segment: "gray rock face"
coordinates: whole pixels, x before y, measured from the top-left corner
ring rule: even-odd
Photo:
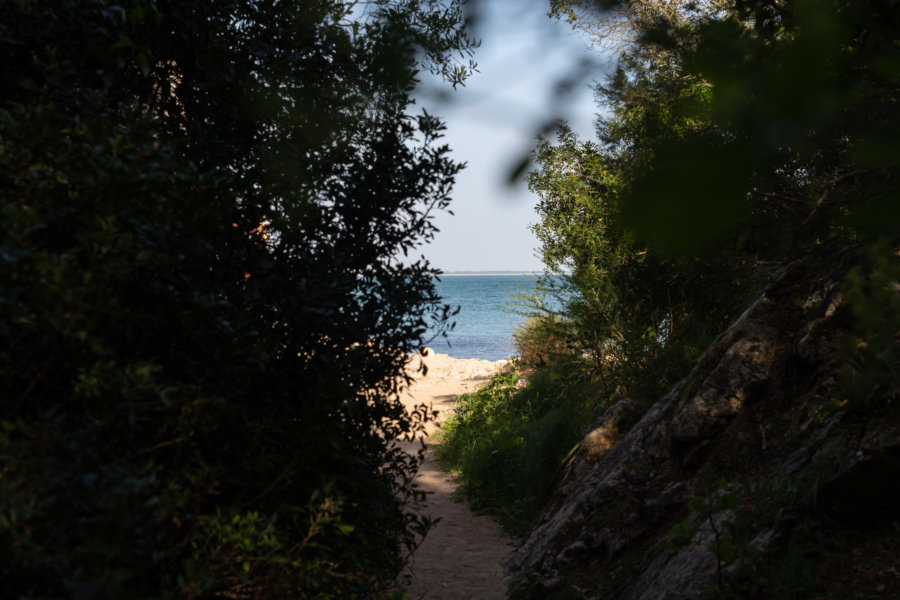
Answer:
[[[766,436],[778,406],[793,406],[794,394],[809,398],[827,393],[834,385],[831,340],[815,333],[841,308],[840,281],[848,266],[805,258],[780,269],[764,293],[709,348],[690,374],[654,404],[628,432],[618,431],[618,422],[632,400],[625,399],[611,406],[594,425],[561,477],[556,496],[543,520],[506,563],[517,599],[542,599],[557,591],[567,590],[565,597],[678,600],[701,598],[709,587],[715,586],[722,564],[715,550],[717,537],[751,508],[743,496],[735,507],[703,514],[688,507],[690,498],[709,494],[708,473],[728,471],[721,463],[727,457],[742,461],[766,476],[788,478],[822,460],[826,453],[841,455],[830,463],[843,465],[830,478],[850,477],[854,470],[900,449],[898,429],[872,423],[859,450],[848,450],[833,441],[845,419],[845,412],[836,412],[827,418],[796,424],[798,433],[773,448]],[[685,521],[691,524],[692,538],[680,547],[666,549],[674,526]],[[779,538],[776,530],[755,530],[751,546],[760,552]],[[809,372],[802,390],[788,392],[800,363]]]
[[[584,438],[579,448],[566,467],[558,487],[557,499],[563,499],[572,494],[593,466],[610,451],[614,448],[621,435],[618,426],[618,422],[633,403],[630,399],[625,398],[608,407],[592,426],[590,431]]]
[[[681,442],[690,442],[713,437],[739,413],[754,394],[762,393],[767,383],[774,380],[781,363],[778,351],[779,333],[775,328],[764,324],[751,322],[728,348],[719,363],[705,379],[698,393],[679,410],[675,427],[675,437]]]

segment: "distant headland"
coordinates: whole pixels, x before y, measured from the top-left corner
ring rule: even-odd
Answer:
[[[440,277],[453,276],[521,276],[540,275],[540,272],[536,271],[506,271],[499,270],[495,271],[453,271],[441,273]]]

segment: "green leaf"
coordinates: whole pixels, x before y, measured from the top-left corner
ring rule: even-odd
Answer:
[[[135,57],[135,59],[141,71],[144,76],[148,75],[150,69],[149,60],[147,56],[144,52],[138,52]]]

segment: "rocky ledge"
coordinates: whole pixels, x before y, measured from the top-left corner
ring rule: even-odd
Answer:
[[[590,430],[562,476],[552,505],[532,533],[507,561],[513,599],[555,598],[688,600],[712,595],[724,598],[802,597],[776,588],[795,585],[852,598],[900,598],[900,411],[895,400],[877,387],[862,401],[847,402],[839,388],[837,351],[843,319],[848,317],[842,282],[857,261],[852,252],[815,252],[781,267],[765,290],[705,353],[690,373],[652,407],[636,407],[627,397],[611,404]]]

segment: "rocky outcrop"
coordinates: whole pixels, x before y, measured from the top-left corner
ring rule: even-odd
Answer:
[[[828,255],[819,252],[779,268],[765,290],[709,348],[689,375],[647,410],[629,431],[618,431],[622,414],[633,408],[628,398],[611,405],[594,425],[562,476],[555,499],[541,522],[508,561],[513,598],[694,599],[737,580],[743,567],[761,576],[758,567],[784,543],[797,520],[795,507],[812,505],[844,522],[852,512],[893,520],[900,502],[900,419],[895,406],[876,416],[853,411],[836,401],[835,322],[842,315],[841,281],[854,260],[850,253]],[[882,482],[876,491],[871,482]]]

